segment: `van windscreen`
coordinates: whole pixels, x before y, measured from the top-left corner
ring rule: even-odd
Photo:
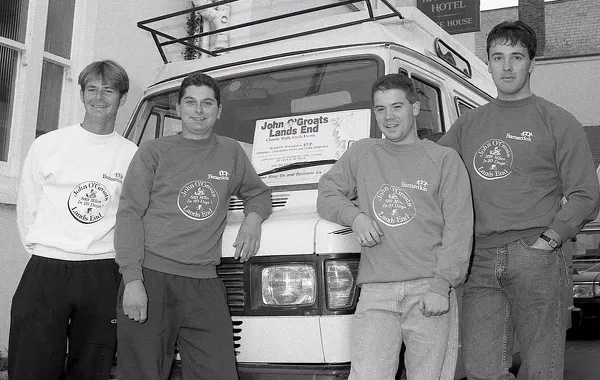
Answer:
[[[218,78],[221,90],[222,114],[214,129],[215,133],[236,139],[244,149],[259,174],[264,173],[262,178],[268,185],[280,185],[314,183],[318,180],[353,142],[361,138],[381,136],[371,117],[371,85],[377,79],[379,62],[374,59],[356,59],[341,61],[333,61],[237,76]],[[174,89],[149,97],[142,104],[127,137],[138,144],[148,139],[181,133],[181,125],[175,109],[179,88]]]

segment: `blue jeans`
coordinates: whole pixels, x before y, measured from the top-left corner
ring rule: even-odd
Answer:
[[[389,283],[371,283],[362,285],[360,297],[353,320],[353,327],[351,353],[351,371],[349,380],[394,380],[398,367],[402,342],[406,344],[405,363],[408,380],[453,380],[456,365],[458,346],[458,315],[456,297],[454,290],[450,293],[450,311],[442,316],[424,317],[419,308],[421,296],[429,289],[430,279],[419,279],[410,281]]]
[[[471,271],[465,286],[461,326],[465,369],[469,380],[480,380],[515,379],[509,371],[512,357],[511,347],[513,328],[520,346],[522,362],[517,379],[538,380],[554,380],[563,378],[565,334],[565,309],[563,293],[567,279],[565,258],[561,249],[550,251],[531,248],[538,236],[532,236],[501,247],[475,250]]]

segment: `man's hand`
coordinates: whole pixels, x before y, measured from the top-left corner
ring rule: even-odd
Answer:
[[[381,244],[381,236],[384,236],[382,231],[375,221],[374,221],[365,214],[361,212],[354,220],[352,224],[352,229],[354,233],[357,237],[359,242],[362,246],[371,247],[376,245]]]
[[[449,311],[449,298],[433,292],[427,291],[421,298],[419,308],[423,315],[426,317],[443,315]]]
[[[144,284],[141,280],[136,280],[126,283],[123,296],[123,313],[133,320],[142,323],[146,321],[147,317],[147,306],[148,302],[147,295]]]
[[[550,251],[551,251],[555,250],[549,244],[549,243],[541,238],[538,238],[531,247],[532,248]]]
[[[244,262],[248,260],[256,254],[260,246],[262,217],[257,212],[249,212],[246,216],[238,232],[238,234],[234,243],[235,251],[234,258]]]

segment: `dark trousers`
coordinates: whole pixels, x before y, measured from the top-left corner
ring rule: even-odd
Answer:
[[[168,274],[143,268],[144,284],[148,299],[148,316],[144,324],[129,319],[124,313],[122,307],[123,285],[121,285],[117,307],[118,323],[118,334],[117,373],[119,380],[164,380],[168,379],[174,357],[175,347],[179,348],[183,380],[234,380],[238,378],[236,368],[233,343],[233,327],[227,304],[225,286],[219,278],[198,279]]]
[[[109,376],[116,346],[116,299],[120,278],[118,267],[112,259],[85,261],[68,261],[45,258],[33,255],[28,263],[12,301],[9,341],[8,372],[10,380],[38,380],[73,379],[106,380]]]

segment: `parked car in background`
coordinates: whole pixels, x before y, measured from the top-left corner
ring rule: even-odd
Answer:
[[[600,217],[593,222],[588,224],[577,237],[575,243],[576,249],[573,255],[573,306],[577,309],[581,309],[583,318],[592,317],[600,318]],[[574,318],[572,323],[576,328],[582,322]]]

